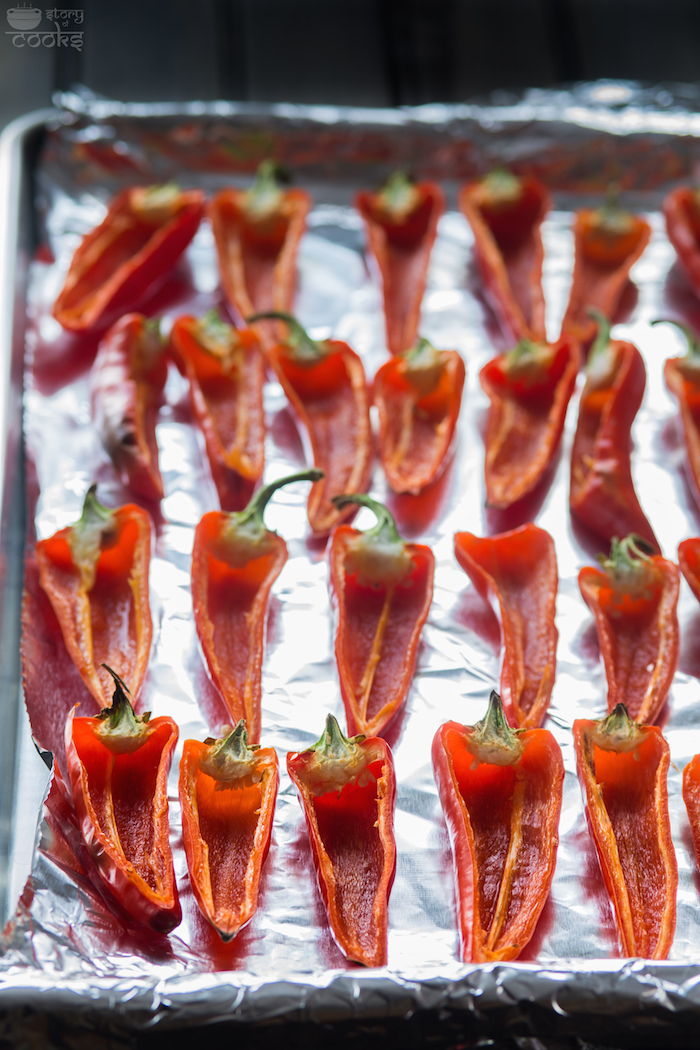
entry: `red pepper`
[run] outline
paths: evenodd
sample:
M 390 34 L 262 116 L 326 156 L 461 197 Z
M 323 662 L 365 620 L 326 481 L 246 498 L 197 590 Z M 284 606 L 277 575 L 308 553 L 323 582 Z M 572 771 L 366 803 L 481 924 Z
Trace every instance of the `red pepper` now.
M 578 344 L 574 339 L 563 337 L 556 344 L 536 343 L 524 339 L 510 351 L 493 359 L 480 372 L 481 385 L 491 401 L 486 430 L 486 449 L 485 472 L 487 506 L 503 509 L 508 508 L 532 491 L 542 479 L 552 461 L 560 441 L 568 405 L 576 381 L 580 360 Z
M 641 724 L 654 723 L 668 696 L 679 659 L 679 632 L 677 612 L 680 579 L 678 566 L 658 555 L 650 557 L 637 546 L 634 535 L 621 540 L 613 539 L 609 559 L 603 560 L 601 568 L 585 567 L 579 574 L 579 584 L 583 598 L 594 616 L 608 683 L 608 712 L 624 701 L 632 717 Z
M 608 317 L 613 317 L 617 310 L 624 290 L 628 282 L 631 268 L 646 248 L 651 232 L 650 226 L 643 218 L 625 212 L 612 200 L 599 209 L 577 211 L 574 225 L 575 259 L 570 296 L 561 332 L 573 334 L 586 349 L 596 336 L 596 324 L 590 315 L 591 307 Z
M 115 683 L 112 705 L 96 717 L 74 717 L 74 710 L 66 723 L 66 753 L 74 801 L 82 834 L 100 875 L 117 901 L 132 918 L 166 934 L 180 923 L 181 916 L 169 839 L 167 780 L 173 750 L 178 738 L 178 727 L 170 717 L 135 717 L 121 678 L 107 668 Z
M 691 187 L 680 187 L 668 194 L 663 203 L 663 208 L 669 240 L 675 249 L 682 267 L 686 274 L 695 293 L 700 295 L 700 200 L 698 196 L 698 190 Z
M 273 312 L 249 318 L 250 323 L 265 318 L 283 320 L 289 327 L 288 337 L 269 349 L 269 361 L 292 407 L 308 436 L 315 466 L 323 470 L 323 479 L 312 486 L 308 501 L 308 520 L 314 533 L 325 535 L 346 515 L 331 502 L 334 496 L 348 491 L 363 490 L 369 485 L 372 461 L 372 439 L 369 415 L 369 399 L 362 360 L 346 343 L 335 340 L 314 342 L 291 315 Z
M 149 600 L 149 572 L 152 523 L 148 513 L 137 505 L 128 504 L 114 510 L 103 507 L 97 500 L 94 484 L 88 491 L 80 520 L 35 545 L 41 586 L 49 598 L 60 625 L 66 647 L 85 683 L 101 708 L 108 706 L 111 695 L 111 680 L 103 665 L 116 666 L 133 684 L 133 696 L 138 695 L 147 670 L 152 638 L 152 625 Z
M 429 182 L 414 184 L 403 173 L 393 173 L 380 193 L 360 192 L 356 198 L 356 206 L 366 225 L 369 248 L 375 258 L 382 278 L 388 350 L 393 355 L 399 355 L 410 349 L 416 340 L 430 257 L 437 232 L 438 221 L 444 210 L 444 194 L 437 184 Z
M 519 178 L 506 171 L 495 170 L 482 180 L 466 184 L 460 191 L 459 205 L 471 226 L 475 237 L 475 254 L 485 287 L 499 320 L 506 331 L 516 342 L 527 338 L 541 343 L 546 340 L 545 304 L 541 281 L 544 253 L 540 226 L 551 205 L 550 193 L 539 180 L 531 177 Z
M 436 733 L 432 748 L 433 769 L 452 847 L 459 914 L 462 959 L 466 962 L 489 962 L 516 959 L 531 939 L 548 895 L 555 868 L 564 771 L 560 748 L 549 731 L 537 728 L 514 731 L 507 726 L 499 695 L 492 691 L 486 717 L 473 727 L 447 721 Z
M 635 492 L 631 473 L 630 440 L 631 427 L 642 401 L 646 378 L 644 361 L 634 344 L 609 339 L 610 325 L 602 314 L 595 313 L 599 326 L 599 336 L 590 352 L 586 382 L 580 399 L 578 423 L 572 451 L 570 492 L 570 511 L 608 546 L 614 536 L 637 533 L 657 551 L 659 546 L 652 528 L 642 510 Z
M 338 527 L 333 533 L 329 553 L 331 589 L 337 609 L 336 659 L 349 732 L 363 732 L 370 736 L 382 735 L 403 705 L 413 677 L 421 632 L 432 604 L 435 557 L 428 546 L 404 543 L 387 508 L 364 494 L 336 496 L 335 502 L 340 508 L 356 504 L 370 508 L 377 517 L 377 525 L 363 532 L 347 526 Z
M 696 755 L 685 767 L 683 771 L 683 785 L 682 790 L 692 834 L 696 861 L 700 866 L 700 755 Z
M 374 380 L 374 399 L 379 415 L 379 455 L 389 484 L 395 492 L 418 493 L 442 474 L 454 435 L 460 408 L 465 375 L 464 363 L 457 351 L 438 351 L 425 339 L 420 338 L 413 349 L 403 356 L 396 356 L 379 368 Z
M 334 717 L 328 714 L 325 731 L 318 742 L 305 751 L 287 754 L 287 769 L 297 791 L 307 824 L 318 882 L 333 936 L 342 953 L 350 960 L 373 968 L 387 963 L 387 923 L 388 901 L 396 867 L 396 849 L 393 830 L 396 784 L 392 755 L 388 745 L 380 738 L 359 736 L 349 739 L 343 735 Z
M 678 545 L 678 559 L 680 568 L 696 599 L 700 602 L 700 538 L 687 538 Z
M 73 257 L 64 286 L 54 306 L 53 314 L 63 327 L 75 331 L 83 331 L 107 327 L 112 321 L 131 310 L 163 281 L 194 236 L 202 218 L 204 195 L 200 190 L 182 192 L 173 183 L 162 186 L 125 189 L 113 199 L 102 222 L 83 238 Z
M 229 511 L 241 510 L 246 504 L 263 472 L 265 427 L 263 404 L 263 387 L 265 376 L 265 362 L 257 337 L 251 329 L 246 328 L 239 331 L 222 321 L 216 311 L 212 311 L 199 321 L 190 315 L 178 318 L 173 325 L 171 336 L 173 349 L 189 381 L 193 411 L 204 436 L 208 459 L 222 509 Z
M 558 581 L 557 565 L 554 541 L 546 531 L 531 523 L 517 529 L 491 537 L 479 538 L 468 532 L 456 533 L 454 539 L 455 556 L 484 600 L 495 598 L 499 608 L 504 649 L 501 676 L 501 691 L 510 724 L 520 728 L 538 727 L 545 717 L 555 679 L 558 632 L 554 622 Z
M 91 400 L 93 420 L 123 484 L 144 498 L 156 501 L 163 498 L 164 490 L 158 463 L 158 449 L 156 439 L 156 418 L 167 376 L 167 363 L 157 321 L 149 321 L 141 314 L 128 314 L 112 326 L 102 341 L 90 377 Z
M 690 483 L 696 500 L 700 505 L 700 343 L 692 330 L 687 326 L 675 321 L 656 320 L 651 324 L 668 323 L 674 324 L 684 332 L 688 345 L 688 352 L 682 357 L 667 359 L 664 366 L 664 377 L 667 388 L 678 401 L 683 434 L 687 453 L 687 465 Z
M 306 217 L 313 203 L 309 194 L 300 189 L 280 190 L 275 177 L 276 167 L 273 161 L 264 161 L 259 168 L 255 182 L 249 190 L 225 189 L 214 196 L 209 209 L 216 245 L 222 282 L 228 300 L 243 321 L 254 313 L 273 311 L 289 312 L 292 308 L 296 281 L 296 260 L 300 241 L 306 227 Z
M 671 837 L 667 795 L 668 745 L 657 726 L 639 726 L 631 720 L 624 705 L 619 703 L 602 721 L 576 720 L 573 727 L 579 779 L 584 789 L 588 818 L 606 885 L 614 910 L 624 957 L 666 959 L 672 943 L 676 920 L 677 864 Z
M 185 740 L 180 767 L 179 794 L 182 810 L 183 839 L 191 885 L 200 909 L 224 941 L 229 941 L 251 920 L 257 908 L 259 885 L 263 865 L 269 849 L 279 776 L 277 755 L 273 748 L 261 749 L 256 745 L 248 746 L 245 723 L 242 719 L 225 739 L 201 741 Z
M 234 721 L 246 720 L 251 739 L 257 743 L 260 731 L 261 678 L 267 610 L 271 588 L 287 560 L 287 547 L 281 536 L 265 528 L 263 516 L 266 505 L 276 489 L 295 481 L 316 480 L 321 476 L 319 470 L 311 469 L 274 481 L 258 491 L 244 511 L 237 513 L 211 512 L 204 515 L 196 528 L 193 548 L 191 582 L 195 624 L 211 675 Z

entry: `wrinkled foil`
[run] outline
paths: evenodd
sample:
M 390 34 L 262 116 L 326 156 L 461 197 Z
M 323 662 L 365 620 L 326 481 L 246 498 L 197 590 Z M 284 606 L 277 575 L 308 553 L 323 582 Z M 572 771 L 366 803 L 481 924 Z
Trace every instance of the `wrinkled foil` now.
M 429 742 L 448 718 L 471 725 L 483 716 L 489 692 L 500 680 L 500 630 L 495 614 L 480 598 L 452 556 L 453 532 L 496 533 L 524 520 L 484 509 L 483 432 L 487 402 L 478 382 L 479 369 L 505 345 L 474 270 L 472 233 L 462 214 L 449 209 L 440 222 L 422 311 L 421 332 L 438 347 L 460 350 L 468 375 L 453 458 L 443 477 L 419 497 L 391 495 L 376 463 L 370 493 L 390 506 L 405 537 L 429 544 L 436 554 L 435 594 L 405 712 L 390 733 L 398 780 L 396 819 L 397 871 L 389 908 L 389 966 L 372 972 L 347 964 L 333 942 L 317 887 L 303 817 L 283 762 L 287 751 L 303 749 L 319 737 L 328 711 L 344 720 L 333 653 L 333 627 L 325 550 L 310 538 L 305 513 L 307 485 L 278 490 L 267 510 L 266 523 L 285 537 L 291 556 L 273 589 L 263 675 L 262 744 L 276 747 L 283 767 L 271 849 L 265 866 L 257 915 L 232 944 L 225 946 L 197 911 L 186 873 L 177 794 L 177 754 L 169 781 L 172 840 L 184 919 L 168 939 L 121 931 L 99 895 L 70 865 L 76 830 L 69 819 L 56 826 L 60 787 L 52 787 L 39 824 L 27 887 L 5 937 L 0 1002 L 75 1011 L 105 1008 L 136 1026 L 279 1018 L 407 1017 L 417 1009 L 451 1008 L 479 1012 L 527 999 L 562 1014 L 582 1011 L 616 1015 L 647 1009 L 684 1010 L 700 1003 L 700 882 L 681 793 L 681 769 L 700 748 L 700 609 L 683 581 L 680 603 L 682 658 L 662 721 L 672 754 L 669 789 L 672 830 L 679 865 L 678 924 L 668 963 L 621 960 L 613 917 L 584 815 L 570 732 L 574 719 L 605 714 L 606 684 L 593 621 L 578 591 L 577 572 L 593 558 L 573 534 L 568 508 L 569 459 L 582 377 L 572 400 L 555 476 L 533 518 L 555 538 L 559 570 L 557 675 L 547 725 L 562 747 L 566 771 L 558 859 L 552 889 L 534 936 L 518 963 L 469 967 L 460 963 L 451 853 L 432 775 Z M 634 429 L 633 475 L 640 500 L 667 557 L 675 559 L 679 540 L 700 532 L 700 516 L 685 479 L 676 408 L 661 379 L 664 359 L 684 352 L 678 332 L 649 321 L 668 315 L 698 324 L 700 307 L 678 270 L 657 206 L 664 191 L 694 173 L 700 121 L 690 94 L 604 82 L 485 107 L 426 107 L 413 111 L 352 111 L 312 107 L 193 104 L 188 107 L 129 106 L 70 95 L 49 135 L 36 173 L 42 247 L 30 271 L 25 410 L 26 449 L 40 489 L 34 520 L 39 539 L 77 520 L 88 485 L 97 479 L 101 501 L 113 506 L 133 498 L 121 487 L 91 422 L 86 362 L 49 314 L 73 252 L 119 186 L 176 177 L 185 186 L 247 185 L 257 161 L 271 152 L 291 165 L 297 182 L 313 191 L 315 204 L 299 254 L 296 314 L 313 336 L 345 339 L 361 354 L 369 381 L 386 357 L 381 292 L 351 193 L 402 166 L 446 180 L 448 188 L 500 160 L 547 177 L 558 205 L 543 224 L 548 335 L 556 338 L 566 305 L 573 261 L 570 209 L 616 180 L 647 213 L 653 238 L 634 270 L 614 336 L 636 342 L 647 364 L 647 389 Z M 228 717 L 205 669 L 192 618 L 189 570 L 194 529 L 203 513 L 218 506 L 201 437 L 192 421 L 186 383 L 172 366 L 157 432 L 165 489 L 150 576 L 155 639 L 141 707 L 176 719 L 182 740 L 217 733 Z M 221 303 L 211 227 L 206 221 L 158 301 L 165 331 L 180 312 L 199 312 Z M 300 468 L 304 448 L 279 384 L 269 379 L 265 392 L 267 426 L 265 482 Z M 41 762 L 29 744 L 27 727 L 18 780 L 42 790 Z M 17 810 L 12 865 L 22 872 L 32 817 Z M 374 517 L 362 509 L 355 524 L 365 529 Z

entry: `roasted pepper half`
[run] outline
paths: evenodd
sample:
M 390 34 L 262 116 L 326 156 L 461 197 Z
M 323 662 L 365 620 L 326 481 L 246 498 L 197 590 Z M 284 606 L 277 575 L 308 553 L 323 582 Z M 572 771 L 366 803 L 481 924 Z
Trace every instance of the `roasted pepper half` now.
M 696 295 L 700 295 L 700 191 L 694 187 L 681 187 L 668 194 L 663 203 L 663 208 L 669 240 L 676 251 L 680 262 Z
M 686 446 L 688 474 L 691 488 L 696 500 L 700 506 L 700 342 L 693 331 L 687 326 L 674 321 L 657 320 L 651 324 L 666 323 L 675 324 L 686 336 L 688 347 L 687 353 L 682 357 L 667 359 L 664 366 L 664 377 L 667 388 L 678 401 L 684 441 Z

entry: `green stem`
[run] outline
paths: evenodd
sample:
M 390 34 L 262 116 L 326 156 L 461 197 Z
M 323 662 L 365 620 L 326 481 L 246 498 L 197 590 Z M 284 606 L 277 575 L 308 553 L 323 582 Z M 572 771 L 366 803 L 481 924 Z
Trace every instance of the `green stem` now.
M 520 179 L 505 168 L 496 168 L 483 178 L 482 183 L 488 193 L 489 201 L 494 204 L 516 202 L 520 197 L 522 192 Z
M 324 731 L 319 740 L 308 749 L 315 752 L 319 758 L 326 760 L 337 761 L 346 759 L 355 754 L 357 745 L 365 739 L 364 733 L 349 739 L 345 737 L 336 718 L 332 714 L 328 714 Z
M 681 322 L 670 319 L 659 318 L 651 321 L 651 325 L 657 325 L 663 323 L 667 323 L 673 325 L 682 331 L 686 337 L 688 347 L 686 355 L 687 358 L 700 361 L 700 341 L 691 327 Z
M 248 745 L 246 721 L 241 719 L 227 737 L 214 743 L 200 760 L 200 770 L 221 783 L 231 782 L 250 775 L 257 762 L 255 752 L 259 749 L 259 745 Z
M 468 750 L 481 762 L 498 765 L 513 765 L 520 759 L 524 746 L 517 733 L 508 725 L 503 708 L 501 697 L 496 691 L 492 689 L 485 717 L 475 725 L 466 739 Z
M 418 198 L 418 192 L 412 180 L 404 172 L 394 172 L 388 179 L 385 185 L 379 194 L 380 201 L 383 208 L 396 218 L 405 217 L 415 208 Z
M 279 187 L 277 179 L 277 166 L 275 162 L 269 159 L 264 161 L 259 165 L 254 182 L 245 195 L 245 208 L 249 215 L 256 218 L 266 217 L 278 209 L 282 196 L 282 192 Z
M 604 750 L 625 753 L 635 750 L 643 740 L 645 734 L 641 730 L 637 723 L 630 717 L 626 706 L 619 702 L 608 716 L 600 720 L 592 734 L 592 742 Z
M 97 484 L 93 483 L 89 488 L 86 494 L 80 519 L 72 528 L 82 530 L 91 530 L 97 526 L 110 525 L 113 515 L 113 511 L 101 504 L 96 497 Z
M 102 723 L 97 732 L 102 743 L 111 751 L 116 754 L 132 753 L 144 743 L 147 735 L 145 730 L 150 717 L 150 712 L 137 717 L 127 696 L 128 690 L 120 676 L 104 662 L 101 666 L 112 676 L 115 686 L 111 707 L 103 709 L 97 717 Z
M 395 520 L 387 507 L 366 494 L 357 493 L 355 494 L 342 494 L 332 498 L 332 502 L 339 510 L 350 505 L 356 505 L 365 507 L 371 510 L 377 518 L 377 523 L 374 527 L 363 531 L 363 536 L 370 541 L 375 540 L 381 543 L 396 544 L 404 544 L 398 531 Z
M 327 352 L 327 341 L 319 342 L 312 340 L 298 320 L 288 313 L 276 311 L 269 311 L 255 314 L 246 319 L 249 325 L 261 320 L 279 320 L 285 322 L 289 327 L 289 333 L 285 344 L 292 352 L 292 358 L 300 363 L 314 363 L 324 357 Z
M 589 355 L 589 362 L 604 352 L 608 347 L 610 342 L 611 324 L 609 320 L 601 311 L 594 307 L 589 307 L 587 310 L 588 315 L 596 321 L 598 327 L 598 331 L 594 342 L 591 347 Z
M 258 490 L 253 496 L 247 506 L 243 511 L 231 513 L 229 517 L 237 529 L 251 528 L 252 531 L 261 531 L 265 528 L 264 523 L 264 511 L 272 496 L 277 490 L 289 484 L 300 481 L 306 481 L 317 482 L 325 476 L 323 471 L 318 468 L 313 467 L 278 479 L 269 483 Z
M 644 539 L 633 533 L 631 533 L 622 540 L 617 537 L 612 538 L 609 558 L 600 557 L 601 565 L 608 576 L 618 581 L 630 576 L 638 576 L 640 572 L 645 571 L 651 560 L 646 551 L 651 549 Z

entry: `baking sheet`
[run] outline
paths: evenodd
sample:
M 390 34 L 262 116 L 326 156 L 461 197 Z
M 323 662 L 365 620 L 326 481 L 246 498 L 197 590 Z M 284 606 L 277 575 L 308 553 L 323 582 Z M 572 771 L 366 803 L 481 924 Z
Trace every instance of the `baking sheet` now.
M 440 221 L 420 330 L 439 347 L 459 349 L 466 361 L 467 379 L 455 457 L 444 477 L 424 496 L 387 498 L 405 535 L 432 545 L 438 561 L 434 601 L 404 717 L 392 736 L 398 779 L 396 826 L 398 863 L 389 916 L 389 968 L 377 972 L 347 966 L 330 938 L 315 881 L 301 813 L 288 777 L 283 777 L 257 916 L 231 946 L 224 947 L 198 914 L 188 887 L 180 836 L 175 762 L 170 783 L 173 843 L 185 917 L 167 944 L 117 937 L 101 902 L 56 861 L 57 839 L 42 824 L 32 872 L 32 893 L 10 933 L 3 964 L 5 988 L 17 996 L 62 980 L 61 1001 L 109 1003 L 133 1014 L 147 1003 L 160 1021 L 230 1018 L 262 1020 L 302 1010 L 319 1017 L 399 1013 L 443 1003 L 494 1003 L 522 995 L 562 1009 L 585 1009 L 588 994 L 610 994 L 594 1008 L 612 1011 L 649 1001 L 676 1008 L 694 1002 L 700 940 L 699 882 L 680 790 L 681 768 L 700 747 L 700 653 L 696 642 L 700 610 L 683 582 L 679 609 L 683 650 L 664 725 L 674 762 L 669 779 L 672 827 L 679 866 L 678 926 L 669 964 L 619 961 L 614 925 L 584 818 L 569 732 L 573 719 L 605 713 L 605 682 L 592 621 L 578 591 L 576 573 L 592 559 L 572 534 L 568 511 L 568 463 L 578 395 L 572 400 L 558 470 L 534 518 L 555 537 L 560 576 L 558 670 L 548 725 L 562 746 L 567 771 L 557 867 L 549 901 L 522 964 L 473 968 L 459 964 L 450 852 L 432 777 L 429 740 L 448 717 L 471 724 L 483 715 L 489 691 L 499 681 L 498 624 L 452 558 L 453 532 L 493 533 L 521 522 L 484 510 L 482 429 L 487 402 L 478 384 L 478 369 L 504 344 L 482 296 L 473 268 L 471 231 L 461 214 L 450 210 Z M 106 504 L 127 500 L 90 422 L 86 371 L 90 348 L 62 332 L 49 313 L 78 239 L 104 215 L 105 203 L 119 185 L 177 176 L 184 185 L 245 185 L 263 149 L 293 160 L 298 183 L 312 189 L 316 202 L 300 252 L 297 314 L 314 336 L 344 338 L 361 354 L 369 377 L 386 358 L 381 296 L 350 195 L 406 161 L 418 161 L 418 175 L 443 173 L 449 188 L 497 156 L 546 175 L 566 209 L 601 189 L 613 173 L 646 205 L 654 236 L 636 268 L 616 337 L 634 340 L 646 359 L 648 378 L 644 404 L 635 424 L 633 470 L 639 497 L 667 556 L 674 558 L 678 540 L 700 531 L 700 521 L 683 476 L 674 407 L 661 379 L 664 358 L 682 352 L 677 333 L 648 325 L 657 316 L 693 317 L 700 309 L 679 273 L 656 206 L 662 192 L 692 169 L 697 147 L 691 136 L 698 119 L 673 98 L 665 108 L 631 90 L 622 111 L 552 94 L 495 111 L 430 106 L 412 114 L 301 110 L 297 107 L 203 107 L 185 114 L 69 99 L 74 108 L 51 134 L 37 174 L 44 237 L 30 276 L 25 413 L 26 450 L 37 476 L 36 533 L 42 538 L 77 519 L 85 491 L 94 478 Z M 166 492 L 151 575 L 155 636 L 143 707 L 178 720 L 182 739 L 216 732 L 226 717 L 206 674 L 192 623 L 188 573 L 194 525 L 218 503 L 181 377 L 172 368 L 157 432 Z M 266 519 L 286 537 L 291 556 L 274 589 L 263 682 L 263 742 L 283 756 L 318 739 L 328 710 L 343 718 L 332 653 L 332 628 L 324 551 L 307 537 L 304 485 L 277 492 Z M 205 223 L 158 303 L 166 323 L 183 311 L 201 311 L 220 301 L 211 230 Z M 543 224 L 548 333 L 556 337 L 568 294 L 572 262 L 571 211 L 555 210 Z M 268 426 L 265 481 L 299 468 L 302 447 L 278 384 L 269 382 L 265 397 Z M 381 500 L 387 495 L 378 465 L 370 492 Z M 355 521 L 362 528 L 374 520 L 363 510 Z M 19 773 L 38 758 L 26 750 Z

